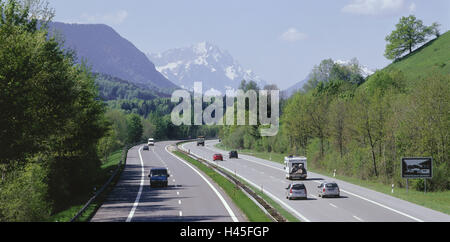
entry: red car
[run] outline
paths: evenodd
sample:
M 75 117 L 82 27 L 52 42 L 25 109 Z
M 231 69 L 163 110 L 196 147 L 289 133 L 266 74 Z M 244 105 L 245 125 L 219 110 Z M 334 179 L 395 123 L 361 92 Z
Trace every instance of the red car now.
M 215 154 L 213 157 L 213 161 L 214 161 L 218 160 L 223 161 L 223 157 L 222 154 Z

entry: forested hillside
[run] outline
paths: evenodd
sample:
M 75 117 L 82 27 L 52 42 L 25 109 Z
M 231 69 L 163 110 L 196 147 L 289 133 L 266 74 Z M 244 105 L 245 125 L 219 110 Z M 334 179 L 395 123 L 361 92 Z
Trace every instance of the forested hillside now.
M 287 100 L 286 104 L 282 106 L 281 125 L 279 134 L 274 137 L 259 137 L 258 127 L 244 127 L 228 126 L 222 127 L 220 135 L 224 144 L 229 147 L 307 156 L 312 167 L 328 171 L 337 170 L 338 174 L 379 181 L 388 184 L 394 183 L 401 187 L 405 185 L 405 180 L 401 178 L 400 163 L 402 157 L 433 157 L 434 165 L 433 179 L 428 184 L 428 190 L 450 190 L 450 159 L 449 155 L 450 119 L 450 75 L 448 66 L 450 58 L 450 33 L 448 32 L 430 42 L 384 69 L 379 71 L 362 81 L 351 74 L 344 68 L 325 59 L 318 68 L 325 78 L 310 80 L 305 92 L 299 92 Z M 412 185 L 417 189 L 423 190 L 423 180 L 419 179 Z
M 7 2 L 0 1 L 0 64 L 0 145 L 2 152 L 0 159 L 1 180 L 0 185 L 0 221 L 45 221 L 50 215 L 67 207 L 78 197 L 92 192 L 92 186 L 97 182 L 101 161 L 97 154 L 98 143 L 108 130 L 108 123 L 104 116 L 105 108 L 102 102 L 97 99 L 98 95 L 93 76 L 85 66 L 76 64 L 73 55 L 62 50 L 56 40 L 48 36 L 46 22 L 41 20 L 39 29 L 37 19 L 29 17 L 28 8 L 24 8 L 21 2 L 11 0 Z
M 122 99 L 125 100 L 139 99 L 144 100 L 151 100 L 162 97 L 165 98 L 171 97 L 169 95 L 150 88 L 144 85 L 135 84 L 107 74 L 97 73 L 96 76 L 96 83 L 98 87 L 100 98 L 105 101 L 116 100 Z

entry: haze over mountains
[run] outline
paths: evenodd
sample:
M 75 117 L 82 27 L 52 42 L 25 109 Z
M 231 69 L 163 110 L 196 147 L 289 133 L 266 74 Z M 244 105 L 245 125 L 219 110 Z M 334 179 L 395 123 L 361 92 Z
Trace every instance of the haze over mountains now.
M 204 91 L 212 89 L 220 91 L 223 95 L 227 89 L 233 90 L 238 88 L 242 80 L 251 81 L 255 81 L 261 88 L 267 83 L 252 71 L 244 69 L 229 53 L 210 43 L 206 42 L 202 42 L 188 47 L 170 49 L 158 54 L 147 54 L 148 58 L 155 63 L 157 70 L 161 72 L 164 76 L 176 84 L 185 89 L 192 90 L 195 82 L 202 82 Z
M 167 92 L 178 87 L 157 71 L 153 63 L 147 58 L 145 54 L 138 49 L 129 41 L 119 35 L 115 30 L 108 26 L 103 24 L 70 24 L 55 22 L 50 24 L 51 31 L 61 34 L 64 40 L 64 46 L 75 51 L 79 61 L 86 60 L 89 66 L 91 66 L 93 72 L 104 73 L 137 84 L 142 84 L 150 88 Z
M 212 90 L 219 91 L 223 94 L 228 90 L 234 90 L 238 88 L 242 80 L 255 81 L 261 89 L 268 83 L 251 70 L 246 69 L 226 51 L 213 44 L 206 42 L 197 43 L 188 47 L 175 48 L 156 54 L 145 54 L 138 49 L 129 41 L 121 36 L 111 27 L 103 24 L 70 24 L 55 22 L 50 24 L 51 31 L 60 34 L 63 38 L 65 47 L 74 50 L 80 63 L 84 59 L 94 72 L 108 75 L 137 85 L 142 88 L 147 88 L 153 90 L 155 95 L 168 94 L 179 87 L 193 91 L 194 82 L 203 82 L 203 91 Z M 306 78 L 283 91 L 283 96 L 288 97 L 303 87 L 309 78 Z M 374 73 L 368 68 L 361 65 L 361 73 L 364 78 Z M 350 61 L 337 60 L 336 63 L 343 65 L 349 65 Z M 111 81 L 115 81 L 113 77 Z
M 283 91 L 283 96 L 287 98 L 288 97 L 289 97 L 296 92 L 302 89 L 303 87 L 308 81 L 311 77 L 310 78 L 310 73 L 305 79 L 296 83 L 292 86 Z M 359 68 L 360 74 L 365 78 L 375 73 L 374 72 L 366 66 L 360 64 Z M 335 63 L 344 66 L 348 66 L 352 64 L 352 61 L 348 60 L 336 60 Z

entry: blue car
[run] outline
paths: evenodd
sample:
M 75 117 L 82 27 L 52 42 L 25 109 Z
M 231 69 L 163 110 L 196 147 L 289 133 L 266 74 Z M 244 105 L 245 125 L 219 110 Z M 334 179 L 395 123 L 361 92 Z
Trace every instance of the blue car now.
M 150 179 L 150 187 L 167 187 L 168 185 L 168 179 L 170 176 L 166 168 L 153 168 L 148 176 Z

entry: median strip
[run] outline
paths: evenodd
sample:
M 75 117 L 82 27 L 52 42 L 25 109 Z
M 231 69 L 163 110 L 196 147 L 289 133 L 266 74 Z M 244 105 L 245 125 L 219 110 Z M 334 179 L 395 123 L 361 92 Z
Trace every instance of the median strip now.
M 236 205 L 246 216 L 250 222 L 269 222 L 273 221 L 259 206 L 255 206 L 256 204 L 242 191 L 238 185 L 232 182 L 224 176 L 212 168 L 188 155 L 180 150 L 176 150 L 172 153 L 180 158 L 190 163 L 196 167 L 212 179 L 215 183 L 219 185 L 232 200 Z

